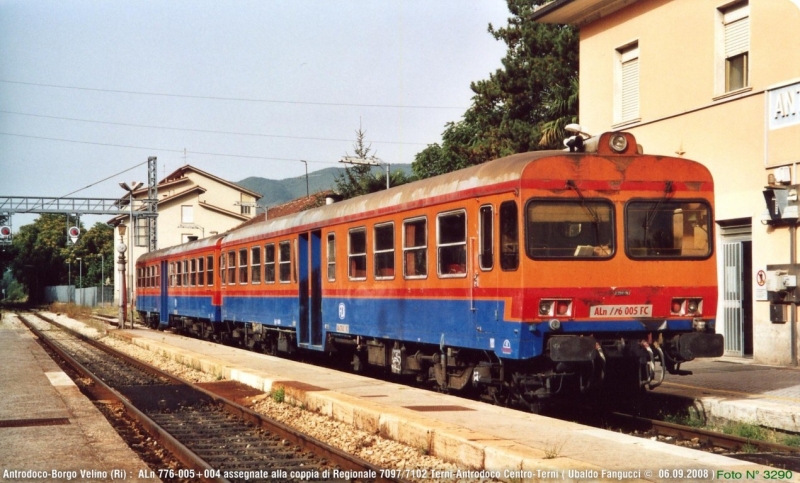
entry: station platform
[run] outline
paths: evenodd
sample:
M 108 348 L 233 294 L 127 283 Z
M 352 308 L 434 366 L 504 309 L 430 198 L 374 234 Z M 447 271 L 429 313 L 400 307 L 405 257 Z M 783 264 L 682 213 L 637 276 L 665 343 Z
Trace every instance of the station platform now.
M 689 376 L 667 376 L 664 383 L 653 392 L 656 394 L 691 399 L 691 405 L 711 420 L 719 420 L 743 422 L 800 434 L 800 368 L 777 367 L 755 364 L 749 359 L 726 357 L 710 360 L 699 360 L 684 364 L 682 368 L 694 372 Z
M 750 481 L 758 481 L 768 468 L 723 456 L 595 428 L 524 412 L 319 367 L 164 332 L 145 329 L 109 330 L 110 336 L 127 340 L 138 346 L 216 376 L 241 382 L 264 392 L 283 387 L 286 401 L 350 424 L 359 429 L 404 443 L 427 453 L 457 464 L 465 469 L 491 471 L 503 481 L 665 481 L 664 470 L 700 470 L 695 479 L 722 479 L 722 472 L 753 476 Z
M 98 409 L 80 391 L 73 381 L 65 374 L 36 341 L 31 333 L 12 315 L 4 314 L 0 323 L 0 359 L 2 363 L 0 374 L 0 481 L 18 482 L 23 481 L 59 482 L 63 481 L 104 482 L 114 479 L 130 481 L 161 481 L 156 478 L 141 478 L 151 474 L 150 469 L 125 443 Z

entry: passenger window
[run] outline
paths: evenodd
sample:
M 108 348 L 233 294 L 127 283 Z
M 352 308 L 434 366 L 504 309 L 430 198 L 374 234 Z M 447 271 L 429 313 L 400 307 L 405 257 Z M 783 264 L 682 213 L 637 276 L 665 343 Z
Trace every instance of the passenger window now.
M 479 229 L 479 256 L 480 268 L 483 270 L 491 270 L 493 267 L 493 208 L 491 205 L 481 206 L 479 213 L 479 220 L 480 224 Z
M 197 280 L 196 272 L 197 272 L 196 260 L 195 259 L 191 259 L 190 261 L 189 259 L 190 273 L 190 281 L 189 285 L 193 287 L 196 286 Z
M 236 281 L 236 252 L 230 251 L 228 255 L 227 265 L 228 275 L 227 283 L 231 285 L 235 285 Z
M 349 278 L 355 280 L 366 280 L 367 256 L 366 249 L 366 232 L 365 228 L 360 228 L 349 231 Z
M 170 261 L 168 269 L 169 283 L 169 287 L 175 287 L 174 263 Z
M 206 266 L 207 274 L 207 279 L 206 281 L 208 286 L 213 286 L 214 284 L 213 260 L 213 256 L 208 256 L 207 259 L 207 268 Z
M 188 286 L 189 279 L 188 266 L 188 262 L 187 260 L 183 260 L 182 264 L 183 282 L 183 286 Z
M 260 246 L 256 246 L 251 248 L 251 283 L 256 284 L 261 284 L 261 250 Z
M 204 258 L 200 256 L 197 260 L 197 286 L 205 286 L 205 281 Z
M 291 280 L 291 245 L 290 241 L 285 241 L 279 243 L 279 275 L 281 283 L 289 283 Z
M 275 283 L 275 245 L 271 243 L 264 246 L 264 252 L 265 264 L 264 275 L 265 283 Z
M 220 255 L 220 277 L 221 285 L 226 285 L 227 282 L 226 277 L 226 256 L 227 255 L 224 254 Z
M 427 275 L 427 220 L 423 218 L 421 219 L 408 220 L 404 222 L 403 241 L 404 276 L 407 278 L 425 278 Z
M 393 279 L 395 274 L 394 226 L 393 222 L 375 226 L 374 231 L 374 270 L 376 279 Z
M 458 212 L 440 214 L 437 219 L 437 244 L 438 266 L 438 274 L 443 277 L 460 276 L 465 276 L 467 268 L 466 265 L 467 260 L 466 237 L 466 214 L 463 210 Z
M 500 209 L 500 262 L 502 270 L 509 271 L 517 270 L 519 263 L 518 212 L 516 201 L 506 201 L 501 204 Z
M 329 281 L 335 281 L 335 233 L 329 233 L 327 237 L 327 277 Z
M 246 284 L 248 281 L 248 275 L 249 267 L 248 262 L 247 249 L 245 248 L 239 250 L 239 284 Z

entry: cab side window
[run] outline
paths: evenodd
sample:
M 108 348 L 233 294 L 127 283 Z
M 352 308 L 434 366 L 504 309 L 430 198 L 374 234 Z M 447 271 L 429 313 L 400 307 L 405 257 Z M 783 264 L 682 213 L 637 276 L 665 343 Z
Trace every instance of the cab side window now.
M 517 269 L 519 264 L 518 214 L 517 205 L 515 201 L 506 201 L 501 204 L 500 209 L 500 242 L 501 246 L 500 257 L 501 268 L 506 271 L 512 271 Z

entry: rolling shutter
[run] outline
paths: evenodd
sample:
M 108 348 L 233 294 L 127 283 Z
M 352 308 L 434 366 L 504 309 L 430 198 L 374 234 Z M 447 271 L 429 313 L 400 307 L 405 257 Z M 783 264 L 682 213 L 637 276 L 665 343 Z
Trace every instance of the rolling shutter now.
M 621 70 L 622 74 L 621 79 L 621 120 L 627 120 L 639 117 L 639 57 L 638 44 L 621 52 Z
M 729 58 L 749 51 L 749 34 L 750 30 L 749 23 L 749 4 L 742 4 L 724 12 L 723 17 L 725 41 L 725 58 Z

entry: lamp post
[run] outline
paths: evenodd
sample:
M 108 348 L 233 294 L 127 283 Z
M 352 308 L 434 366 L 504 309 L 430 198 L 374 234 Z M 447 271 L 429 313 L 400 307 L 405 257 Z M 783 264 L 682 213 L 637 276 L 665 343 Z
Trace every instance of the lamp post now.
M 299 160 L 304 163 L 305 167 L 305 177 L 307 192 L 307 199 L 310 195 L 309 192 L 309 188 L 308 169 L 308 162 L 304 160 Z
M 104 296 L 105 288 L 104 290 L 105 285 L 104 268 L 104 254 L 100 252 L 101 260 L 101 279 L 100 283 L 101 297 L 101 307 L 104 307 Z
M 119 254 L 118 262 L 121 284 L 120 290 L 118 323 L 120 328 L 125 329 L 126 314 L 127 306 L 126 308 L 127 299 L 126 278 L 125 274 L 126 264 L 125 252 L 127 251 L 127 246 L 125 245 L 124 240 L 127 228 L 125 224 L 120 224 L 118 227 L 120 237 L 120 241 L 116 248 Z
M 79 289 L 82 289 L 82 258 L 79 257 L 75 259 L 80 262 L 79 263 Z M 78 305 L 82 305 L 83 299 L 83 294 L 81 291 L 81 303 Z
M 374 157 L 367 158 L 363 158 L 348 156 L 342 158 L 339 162 L 348 164 L 361 165 L 378 166 L 385 167 L 386 173 L 386 188 L 389 189 L 390 187 L 390 165 L 388 162 L 384 162 L 378 158 Z
M 134 257 L 133 250 L 135 244 L 133 238 L 136 225 L 134 221 L 133 199 L 133 192 L 144 186 L 142 182 L 131 182 L 130 186 L 126 183 L 122 182 L 118 185 L 128 192 L 130 212 L 130 219 L 129 223 L 131 228 L 129 235 L 129 242 L 128 246 L 130 246 L 131 252 L 129 261 L 132 262 Z M 133 314 L 133 300 L 131 300 L 131 328 L 133 328 L 134 315 Z M 133 266 L 128 271 L 128 276 L 132 277 L 133 273 Z M 133 282 L 131 278 L 127 286 L 133 287 Z M 126 300 L 127 298 L 127 288 L 126 290 Z

